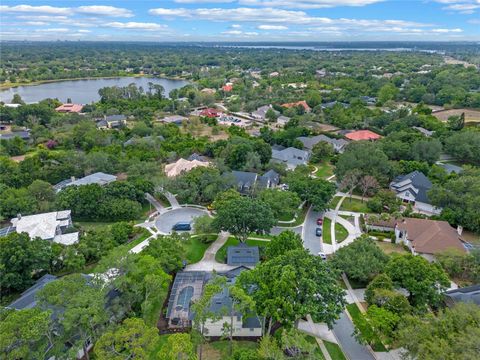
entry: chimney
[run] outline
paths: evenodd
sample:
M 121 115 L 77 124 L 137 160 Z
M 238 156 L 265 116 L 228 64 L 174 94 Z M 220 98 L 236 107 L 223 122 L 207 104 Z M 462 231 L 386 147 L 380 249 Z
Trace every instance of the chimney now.
M 70 178 L 71 182 L 74 182 L 76 180 L 75 177 L 76 176 L 71 176 L 71 180 Z
M 457 227 L 457 232 L 459 236 L 461 236 L 463 232 L 463 227 L 459 225 Z
M 22 217 L 21 213 L 18 213 L 17 216 L 17 217 L 19 221 Z

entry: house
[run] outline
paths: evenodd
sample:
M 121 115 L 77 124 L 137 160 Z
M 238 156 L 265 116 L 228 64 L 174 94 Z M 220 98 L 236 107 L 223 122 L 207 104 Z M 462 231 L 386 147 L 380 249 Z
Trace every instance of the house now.
M 357 131 L 353 131 L 346 134 L 345 137 L 350 140 L 355 141 L 361 141 L 370 140 L 372 141 L 380 139 L 382 136 L 373 132 L 369 130 L 359 130 Z
M 321 108 L 322 110 L 329 109 L 333 108 L 334 106 L 339 105 L 343 107 L 344 108 L 348 108 L 349 106 L 349 104 L 337 101 L 332 101 L 330 102 L 329 102 L 321 104 Z
M 366 228 L 369 230 L 385 232 L 394 232 L 396 226 L 398 222 L 404 220 L 401 218 L 396 218 L 388 214 L 382 214 L 379 216 L 371 214 L 371 215 L 366 214 L 364 217 L 365 221 Z
M 198 161 L 204 162 L 208 162 L 208 158 L 204 156 L 197 153 L 193 153 L 186 159 L 189 161 L 197 160 Z
M 28 141 L 30 138 L 30 132 L 29 130 L 25 130 L 23 131 L 17 131 L 6 133 L 0 134 L 0 140 L 10 140 L 16 137 L 18 137 L 24 140 Z
M 259 254 L 259 250 L 258 246 L 250 246 L 244 243 L 241 243 L 237 246 L 229 246 L 227 249 L 227 265 L 233 266 L 237 266 L 254 267 L 260 260 Z
M 434 133 L 434 131 L 430 131 L 422 127 L 419 127 L 416 126 L 412 127 L 412 128 L 418 131 L 423 134 L 423 135 L 427 137 L 431 137 Z
M 268 110 L 273 109 L 272 106 L 273 105 L 265 105 L 258 108 L 253 112 L 252 111 L 251 115 L 255 120 L 264 121 L 266 120 L 266 112 L 267 114 Z M 277 114 L 278 116 L 279 112 L 275 110 L 274 110 L 275 114 Z
M 281 115 L 277 117 L 277 124 L 282 125 L 280 126 L 285 126 L 290 120 L 290 118 L 282 115 Z
M 9 309 L 21 310 L 34 308 L 37 304 L 36 300 L 36 296 L 37 292 L 44 288 L 47 284 L 57 279 L 55 275 L 46 274 L 36 281 L 36 283 L 31 287 L 23 292 L 19 298 L 7 306 L 8 310 Z
M 101 120 L 96 123 L 98 129 L 115 129 L 120 128 L 126 125 L 127 123 L 127 119 L 125 115 L 109 115 L 111 116 L 106 116 Z
M 31 239 L 38 237 L 44 240 L 49 240 L 64 245 L 70 245 L 78 242 L 79 234 L 78 232 L 67 232 L 72 228 L 71 211 L 69 210 L 39 214 L 25 216 L 19 215 L 11 220 L 12 227 L 8 228 L 7 234 L 14 231 L 18 233 L 26 232 Z
M 271 77 L 278 77 L 280 75 L 279 72 L 275 71 L 273 72 L 272 72 L 268 75 Z
M 218 273 L 218 276 L 224 276 L 227 280 L 227 285 L 218 293 L 212 297 L 209 310 L 213 313 L 219 315 L 220 319 L 213 321 L 209 319 L 205 324 L 205 332 L 208 337 L 222 337 L 224 334 L 224 322 L 230 324 L 233 314 L 233 336 L 237 338 L 246 337 L 260 337 L 262 333 L 262 327 L 260 322 L 257 317 L 252 313 L 250 316 L 234 311 L 232 315 L 232 300 L 229 294 L 229 286 L 235 283 L 236 279 L 241 272 L 249 269 L 246 267 L 240 266 L 223 273 Z M 168 322 L 168 326 L 171 330 L 180 331 L 191 327 L 194 318 L 194 314 L 191 309 L 191 305 L 201 297 L 205 286 L 214 276 L 211 272 L 197 271 L 183 271 L 177 273 L 171 289 L 166 316 Z
M 451 290 L 444 292 L 445 301 L 448 306 L 452 306 L 459 302 L 466 303 L 473 303 L 480 306 L 480 283 L 475 285 Z
M 396 223 L 395 230 L 396 242 L 405 244 L 411 251 L 413 255 L 420 255 L 424 257 L 429 261 L 433 261 L 435 255 L 448 249 L 455 249 L 464 253 L 467 251 L 460 234 L 457 230 L 450 226 L 448 222 L 444 221 L 413 218 L 406 218 Z
M 282 149 L 278 148 L 272 148 L 272 160 L 277 162 L 286 164 L 287 168 L 291 170 L 295 169 L 299 165 L 307 165 L 309 157 L 309 152 L 292 147 Z
M 290 103 L 286 103 L 281 105 L 282 107 L 291 108 L 300 106 L 304 108 L 305 112 L 310 112 L 311 110 L 310 106 L 309 106 L 305 100 L 301 100 L 303 101 L 299 101 Z
M 207 109 L 203 109 L 200 113 L 200 116 L 204 116 L 210 118 L 215 118 L 220 116 L 221 115 L 219 111 L 217 109 L 211 108 L 205 108 Z
M 189 119 L 185 117 L 178 115 L 170 115 L 172 116 L 167 116 L 159 120 L 160 122 L 167 123 L 173 123 L 177 125 L 180 125 L 185 121 Z
M 79 179 L 75 179 L 75 177 L 71 177 L 70 179 L 64 180 L 53 187 L 56 192 L 58 192 L 65 188 L 69 186 L 80 186 L 84 185 L 97 184 L 101 186 L 108 184 L 117 180 L 117 176 L 100 172 L 96 172 L 98 173 L 91 174 Z
M 365 104 L 369 106 L 373 106 L 376 105 L 377 99 L 375 97 L 365 96 L 361 96 L 360 98 Z
M 248 195 L 252 193 L 255 189 L 260 188 L 264 189 L 267 188 L 274 188 L 279 184 L 280 180 L 280 175 L 273 170 L 270 170 L 261 176 L 256 173 L 252 172 L 238 171 L 234 171 L 223 174 L 226 176 L 231 176 L 233 179 L 233 183 L 236 187 L 239 192 L 244 195 Z
M 221 90 L 222 89 L 225 92 L 231 92 L 233 89 L 233 84 L 231 83 L 227 83 L 226 85 L 222 86 Z
M 216 92 L 216 90 L 211 88 L 205 88 L 200 91 L 205 94 L 214 95 Z
M 67 103 L 61 105 L 55 109 L 57 112 L 64 113 L 80 113 L 83 108 L 83 105 L 81 104 L 75 104 Z
M 296 138 L 304 145 L 304 149 L 311 152 L 316 144 L 323 141 L 328 143 L 332 145 L 334 149 L 337 153 L 343 153 L 344 149 L 349 142 L 343 139 L 337 139 L 328 137 L 324 135 L 318 135 L 313 137 L 300 137 Z
M 194 160 L 191 161 L 181 158 L 173 163 L 165 165 L 165 172 L 168 177 L 174 177 L 179 175 L 182 173 L 191 171 L 192 169 L 200 166 L 205 168 L 211 164 L 209 162 Z
M 165 140 L 164 136 L 158 135 L 160 136 L 146 136 L 141 138 L 137 137 L 133 137 L 123 143 L 124 147 L 137 145 L 139 144 L 143 144 L 154 145 L 156 141 L 160 142 Z
M 433 206 L 430 201 L 428 195 L 428 191 L 432 188 L 432 184 L 430 181 L 422 172 L 416 170 L 408 174 L 397 176 L 390 184 L 390 189 L 393 190 L 398 198 L 405 202 L 413 204 L 415 210 L 429 214 L 439 214 L 442 210 Z

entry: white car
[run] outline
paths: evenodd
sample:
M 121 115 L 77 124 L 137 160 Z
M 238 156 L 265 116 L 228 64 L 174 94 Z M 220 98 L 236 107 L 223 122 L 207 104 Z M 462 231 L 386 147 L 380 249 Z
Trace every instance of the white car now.
M 321 252 L 319 252 L 318 255 L 322 260 L 326 261 L 327 259 L 327 257 L 325 253 Z

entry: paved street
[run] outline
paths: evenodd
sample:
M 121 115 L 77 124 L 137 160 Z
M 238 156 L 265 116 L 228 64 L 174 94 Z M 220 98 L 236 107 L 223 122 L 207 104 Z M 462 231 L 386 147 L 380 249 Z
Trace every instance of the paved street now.
M 277 235 L 284 231 L 290 230 L 300 235 L 302 235 L 302 227 L 300 224 L 300 226 L 288 228 L 289 227 L 281 227 L 275 226 L 270 232 L 271 235 Z
M 173 225 L 179 222 L 190 222 L 196 217 L 204 215 L 208 213 L 206 210 L 201 210 L 201 209 L 185 207 L 186 208 L 179 208 L 175 209 L 165 212 L 157 217 L 155 221 L 155 225 L 159 232 L 163 234 L 167 234 L 171 233 Z
M 344 311 L 341 315 L 340 319 L 334 324 L 333 331 L 338 339 L 342 349 L 346 354 L 349 359 L 354 360 L 375 360 L 375 358 L 366 347 L 358 343 L 352 334 L 353 334 L 354 330 L 354 326 L 353 324 Z
M 322 227 L 318 225 L 317 226 L 316 222 L 319 217 L 321 217 L 322 213 L 314 211 L 311 208 L 307 213 L 306 218 L 304 224 L 303 235 L 304 247 L 309 250 L 311 254 L 316 255 L 323 250 L 320 237 L 316 236 L 315 232 L 317 227 Z

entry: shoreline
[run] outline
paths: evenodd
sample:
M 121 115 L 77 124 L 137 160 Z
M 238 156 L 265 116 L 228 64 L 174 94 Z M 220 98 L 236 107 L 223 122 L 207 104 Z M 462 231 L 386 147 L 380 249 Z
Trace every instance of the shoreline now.
M 70 81 L 92 80 L 103 79 L 107 79 L 124 78 L 131 77 L 135 78 L 146 77 L 157 78 L 171 80 L 179 80 L 192 81 L 181 77 L 171 77 L 159 75 L 160 76 L 154 76 L 138 74 L 130 74 L 128 75 L 104 76 L 94 77 L 96 76 L 88 77 L 72 78 L 56 79 L 42 80 L 34 81 L 26 83 L 22 82 L 23 83 L 16 83 L 6 84 L 4 83 L 0 85 L 0 91 L 5 90 L 26 86 L 33 86 L 45 84 L 50 83 Z

